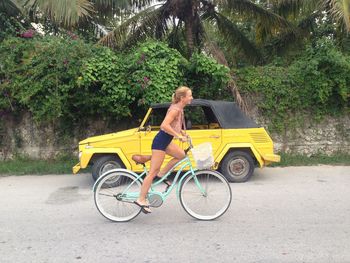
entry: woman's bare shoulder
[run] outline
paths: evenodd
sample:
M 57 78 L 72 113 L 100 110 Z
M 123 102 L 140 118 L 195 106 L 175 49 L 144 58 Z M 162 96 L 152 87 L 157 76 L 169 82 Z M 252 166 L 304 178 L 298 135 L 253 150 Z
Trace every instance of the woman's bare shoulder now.
M 182 110 L 182 108 L 175 104 L 171 104 L 169 108 L 168 107 L 168 111 L 173 110 L 175 110 L 181 112 Z

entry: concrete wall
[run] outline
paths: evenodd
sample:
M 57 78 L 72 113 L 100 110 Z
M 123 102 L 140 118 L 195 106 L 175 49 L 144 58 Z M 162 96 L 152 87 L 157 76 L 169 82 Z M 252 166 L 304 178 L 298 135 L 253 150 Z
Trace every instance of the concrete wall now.
M 40 125 L 35 122 L 30 114 L 24 114 L 20 117 L 8 116 L 1 116 L 0 125 L 0 160 L 11 159 L 16 153 L 29 156 L 33 158 L 40 158 L 44 159 L 51 158 L 61 154 L 71 153 L 76 154 L 78 142 L 83 139 L 92 136 L 104 134 L 137 126 L 137 122 L 126 121 L 119 123 L 108 123 L 102 120 L 92 120 L 88 121 L 84 124 L 84 128 L 76 129 L 68 132 L 63 130 L 54 122 Z M 345 116 L 338 118 L 333 118 L 329 117 L 318 123 L 305 120 L 302 128 L 293 129 L 283 134 L 270 133 L 275 143 L 275 151 L 309 155 L 317 153 L 323 153 L 330 154 L 341 151 L 342 152 L 350 153 L 350 116 Z M 261 116 L 254 114 L 253 118 L 260 124 L 266 127 L 268 122 Z M 70 132 L 74 134 L 73 136 L 67 136 Z M 74 123 L 70 126 L 75 127 Z

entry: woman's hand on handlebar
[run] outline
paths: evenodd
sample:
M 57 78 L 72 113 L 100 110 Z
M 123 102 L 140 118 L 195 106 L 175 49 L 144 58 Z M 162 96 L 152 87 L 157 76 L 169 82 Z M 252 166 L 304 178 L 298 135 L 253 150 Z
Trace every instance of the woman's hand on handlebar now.
M 182 134 L 175 137 L 175 138 L 181 141 L 182 142 L 188 142 L 189 138 L 189 135 L 182 133 L 180 133 Z
M 188 138 L 187 136 L 178 136 L 177 139 L 178 139 L 182 142 L 187 142 Z

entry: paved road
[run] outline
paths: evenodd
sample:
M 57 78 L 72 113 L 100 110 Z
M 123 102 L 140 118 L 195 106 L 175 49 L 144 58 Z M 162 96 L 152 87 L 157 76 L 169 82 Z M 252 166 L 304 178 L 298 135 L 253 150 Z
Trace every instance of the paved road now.
M 95 208 L 91 190 L 92 180 L 88 174 L 76 175 L 20 176 L 0 177 L 0 262 L 168 262 L 316 262 L 350 262 L 350 167 L 317 166 L 313 167 L 268 168 L 257 170 L 251 181 L 243 184 L 232 184 L 233 200 L 230 208 L 226 214 L 216 221 L 204 222 L 194 220 L 183 211 L 175 196 L 171 196 L 169 201 L 149 215 L 141 215 L 129 223 L 112 223 L 102 217 Z

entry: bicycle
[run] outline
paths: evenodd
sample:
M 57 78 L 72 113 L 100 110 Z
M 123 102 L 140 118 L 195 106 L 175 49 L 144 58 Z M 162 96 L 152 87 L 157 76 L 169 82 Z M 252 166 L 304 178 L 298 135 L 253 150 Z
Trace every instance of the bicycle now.
M 231 189 L 229 184 L 225 177 L 220 173 L 216 171 L 208 169 L 204 169 L 198 170 L 193 167 L 187 154 L 193 147 L 191 139 L 189 138 L 189 147 L 185 150 L 186 156 L 178 162 L 160 179 L 152 184 L 147 197 L 151 207 L 160 207 L 170 194 L 175 187 L 177 187 L 176 192 L 182 207 L 189 215 L 199 220 L 213 220 L 221 216 L 226 212 L 230 205 L 232 197 Z M 138 163 L 144 166 L 144 170 L 141 174 L 137 174 L 132 171 L 121 168 L 110 170 L 105 173 L 98 178 L 93 187 L 95 204 L 99 212 L 106 218 L 115 222 L 125 222 L 131 220 L 140 214 L 141 208 L 133 203 L 138 197 L 143 179 L 148 173 L 145 163 Z M 175 176 L 172 184 L 166 188 L 163 192 L 156 191 L 155 187 L 162 183 L 175 169 L 176 167 L 180 167 Z M 180 178 L 181 173 L 186 167 L 190 168 Z

